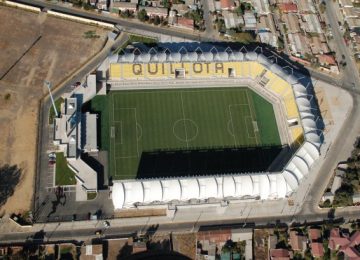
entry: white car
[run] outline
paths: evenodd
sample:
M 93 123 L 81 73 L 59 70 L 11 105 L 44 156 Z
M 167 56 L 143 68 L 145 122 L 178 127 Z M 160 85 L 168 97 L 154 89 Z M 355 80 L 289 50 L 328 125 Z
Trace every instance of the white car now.
M 110 227 L 110 223 L 108 221 L 104 221 L 103 223 L 105 228 L 109 228 Z

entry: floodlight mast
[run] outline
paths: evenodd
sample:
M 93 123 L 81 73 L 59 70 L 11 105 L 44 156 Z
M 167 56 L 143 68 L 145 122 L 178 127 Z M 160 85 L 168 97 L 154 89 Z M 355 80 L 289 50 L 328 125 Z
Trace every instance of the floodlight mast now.
M 57 116 L 58 118 L 58 112 L 56 108 L 56 107 L 51 91 L 51 83 L 49 81 L 45 81 L 45 85 L 46 85 L 49 91 L 49 93 L 52 103 L 56 118 Z

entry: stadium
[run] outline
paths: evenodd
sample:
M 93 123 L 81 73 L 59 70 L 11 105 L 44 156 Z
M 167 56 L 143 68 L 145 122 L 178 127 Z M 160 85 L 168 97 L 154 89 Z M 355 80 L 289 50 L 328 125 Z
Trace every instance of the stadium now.
M 287 66 L 281 66 L 274 57 L 265 55 L 260 51 L 251 51 L 212 47 L 205 50 L 199 47 L 195 49 L 180 47 L 176 51 L 165 48 L 152 48 L 146 51 L 135 48 L 110 56 L 107 62 L 107 88 L 111 90 L 106 96 L 106 124 L 102 120 L 101 140 L 108 143 L 110 172 L 113 182 L 111 194 L 115 210 L 140 207 L 164 207 L 180 205 L 224 204 L 244 200 L 262 200 L 286 198 L 294 192 L 320 155 L 320 148 L 323 141 L 317 105 L 309 78 Z

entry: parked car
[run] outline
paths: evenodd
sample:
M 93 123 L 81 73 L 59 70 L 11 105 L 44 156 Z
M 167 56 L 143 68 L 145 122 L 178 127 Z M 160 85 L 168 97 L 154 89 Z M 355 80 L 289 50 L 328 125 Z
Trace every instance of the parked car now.
M 105 228 L 109 228 L 110 227 L 110 223 L 108 221 L 104 221 L 103 224 Z

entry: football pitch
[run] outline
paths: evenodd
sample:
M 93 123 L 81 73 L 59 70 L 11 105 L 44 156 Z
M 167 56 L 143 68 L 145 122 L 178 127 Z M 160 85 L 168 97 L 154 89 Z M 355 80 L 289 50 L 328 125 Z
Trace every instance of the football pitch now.
M 274 145 L 280 145 L 280 140 L 272 105 L 261 97 L 246 87 L 227 88 L 193 89 L 159 90 L 124 91 L 111 91 L 106 98 L 107 102 L 107 126 L 102 126 L 102 130 L 109 140 L 109 172 L 113 179 L 132 179 L 136 178 L 142 154 L 146 152 L 167 151 L 210 149 L 218 149 L 236 147 L 248 147 Z

